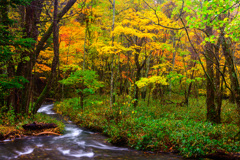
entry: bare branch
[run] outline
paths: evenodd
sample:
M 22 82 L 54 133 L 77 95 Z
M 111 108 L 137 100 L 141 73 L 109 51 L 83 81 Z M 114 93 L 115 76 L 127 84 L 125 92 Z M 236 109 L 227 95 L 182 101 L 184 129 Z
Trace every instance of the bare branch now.
M 113 7 L 113 3 L 112 0 L 109 0 L 109 1 Z

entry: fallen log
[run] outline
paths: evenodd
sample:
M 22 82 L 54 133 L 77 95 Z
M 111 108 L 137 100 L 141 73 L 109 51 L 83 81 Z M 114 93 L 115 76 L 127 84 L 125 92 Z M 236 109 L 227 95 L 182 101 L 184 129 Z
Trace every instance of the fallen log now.
M 31 124 L 25 124 L 21 126 L 26 130 L 39 130 L 44 129 L 55 128 L 58 126 L 56 124 L 52 123 L 40 123 L 34 122 Z
M 36 136 L 48 134 L 49 135 L 62 135 L 54 132 L 40 132 L 42 133 L 33 134 Z

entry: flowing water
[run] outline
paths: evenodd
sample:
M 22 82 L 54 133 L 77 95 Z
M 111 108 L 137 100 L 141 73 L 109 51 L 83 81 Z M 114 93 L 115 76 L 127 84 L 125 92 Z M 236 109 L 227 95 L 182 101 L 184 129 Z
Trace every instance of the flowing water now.
M 146 153 L 123 147 L 114 146 L 106 142 L 107 137 L 101 135 L 81 128 L 76 125 L 70 121 L 64 121 L 61 115 L 56 114 L 52 109 L 53 108 L 53 104 L 49 105 L 44 105 L 37 111 L 47 114 L 56 118 L 63 121 L 66 125 L 64 134 L 60 136 L 49 136 L 27 137 L 13 141 L 6 140 L 0 144 L 0 160 L 15 159 L 19 159 L 30 160 L 28 159 L 41 160 L 45 159 L 48 160 L 73 160 L 77 159 L 98 160 L 104 159 L 105 160 L 112 160 L 110 159 L 119 160 L 171 160 L 178 160 L 182 159 L 181 157 L 173 154 L 152 154 Z

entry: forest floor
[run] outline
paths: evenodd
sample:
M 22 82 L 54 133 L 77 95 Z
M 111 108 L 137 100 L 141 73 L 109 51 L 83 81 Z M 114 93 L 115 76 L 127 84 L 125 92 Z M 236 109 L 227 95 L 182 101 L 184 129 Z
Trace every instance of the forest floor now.
M 20 116 L 16 117 L 12 116 L 15 114 L 11 114 L 11 116 L 8 112 L 6 113 L 1 115 L 0 124 L 0 142 L 4 140 L 8 139 L 13 141 L 15 138 L 21 138 L 27 136 L 36 136 L 46 134 L 59 135 L 63 132 L 64 128 L 65 127 L 63 123 L 49 116 L 45 115 L 41 113 L 37 113 L 36 115 L 32 116 Z M 26 124 L 30 124 L 34 122 L 48 123 L 52 123 L 57 124 L 57 127 L 55 128 L 42 129 L 34 130 L 24 130 L 22 126 L 22 125 Z
M 190 99 L 189 106 L 179 106 L 177 102 L 180 102 L 182 97 L 176 97 L 172 98 L 172 104 L 164 105 L 158 100 L 151 100 L 150 103 L 140 100 L 138 105 L 135 109 L 130 100 L 128 102 L 128 97 L 118 97 L 117 101 L 111 109 L 109 106 L 109 98 L 103 95 L 97 95 L 86 98 L 83 110 L 79 105 L 79 98 L 66 99 L 61 102 L 55 103 L 54 110 L 58 113 L 69 117 L 69 119 L 75 122 L 82 127 L 85 127 L 102 133 L 108 136 L 108 141 L 114 144 L 121 145 L 126 145 L 135 149 L 156 152 L 176 152 L 185 157 L 205 157 L 229 159 L 240 159 L 240 145 L 239 134 L 239 128 L 237 124 L 236 106 L 225 101 L 223 102 L 221 118 L 223 123 L 219 124 L 212 124 L 206 121 L 206 107 L 204 97 L 201 97 L 197 99 Z

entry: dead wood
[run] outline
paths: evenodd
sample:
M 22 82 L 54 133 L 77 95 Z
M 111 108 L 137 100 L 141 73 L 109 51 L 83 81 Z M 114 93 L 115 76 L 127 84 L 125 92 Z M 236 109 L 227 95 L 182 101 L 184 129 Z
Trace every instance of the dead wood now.
M 31 124 L 26 124 L 21 126 L 26 130 L 39 130 L 44 129 L 55 128 L 58 126 L 56 124 L 52 123 L 40 123 L 34 122 Z
M 44 131 L 46 132 L 41 132 L 33 135 L 35 135 L 36 136 L 48 134 L 49 135 L 62 135 L 54 132 L 50 132 Z

